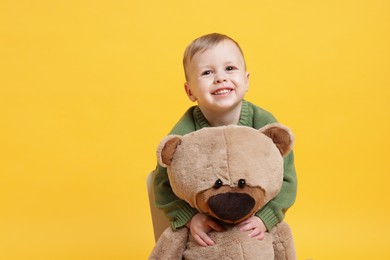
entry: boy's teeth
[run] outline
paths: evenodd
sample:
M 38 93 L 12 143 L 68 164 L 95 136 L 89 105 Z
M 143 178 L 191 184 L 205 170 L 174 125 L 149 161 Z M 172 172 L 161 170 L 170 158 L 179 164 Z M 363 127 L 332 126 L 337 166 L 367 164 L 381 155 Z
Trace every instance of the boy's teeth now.
M 230 89 L 221 89 L 223 90 L 219 90 L 213 93 L 216 95 L 219 95 L 229 93 L 230 91 Z

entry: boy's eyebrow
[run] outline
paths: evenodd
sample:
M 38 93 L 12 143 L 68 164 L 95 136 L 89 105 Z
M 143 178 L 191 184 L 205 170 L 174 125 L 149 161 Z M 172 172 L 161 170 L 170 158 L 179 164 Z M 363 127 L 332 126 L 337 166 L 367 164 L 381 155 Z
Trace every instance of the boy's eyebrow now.
M 213 68 L 213 65 L 208 63 L 200 64 L 196 63 L 195 65 L 194 63 L 194 68 L 200 70 L 206 69 Z
M 238 61 L 234 61 L 228 60 L 230 61 L 226 61 L 224 64 L 226 65 L 231 64 L 235 64 L 240 62 Z
M 230 64 L 243 63 L 242 61 L 238 60 L 228 60 L 224 62 L 223 61 L 223 65 Z M 203 64 L 200 65 L 196 67 L 210 67 L 214 65 L 207 64 L 203 65 Z
M 211 65 L 204 65 L 200 66 L 197 66 L 198 69 L 204 69 L 214 67 Z
M 225 61 L 223 64 L 223 66 L 234 65 L 236 66 L 242 64 L 240 65 L 244 66 L 244 62 L 237 60 L 227 60 L 229 61 Z

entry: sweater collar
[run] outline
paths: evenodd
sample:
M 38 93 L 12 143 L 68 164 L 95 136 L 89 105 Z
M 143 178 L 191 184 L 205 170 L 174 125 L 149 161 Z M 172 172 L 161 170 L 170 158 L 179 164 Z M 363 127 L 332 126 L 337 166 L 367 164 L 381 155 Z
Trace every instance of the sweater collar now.
M 198 130 L 205 127 L 210 127 L 210 126 L 207 121 L 199 107 L 200 106 L 196 106 L 193 112 L 193 114 L 196 126 L 196 130 Z M 238 125 L 249 126 L 251 126 L 250 118 L 248 118 L 249 112 L 249 106 L 247 101 L 243 100 L 242 103 L 241 107 L 241 111 L 239 120 Z

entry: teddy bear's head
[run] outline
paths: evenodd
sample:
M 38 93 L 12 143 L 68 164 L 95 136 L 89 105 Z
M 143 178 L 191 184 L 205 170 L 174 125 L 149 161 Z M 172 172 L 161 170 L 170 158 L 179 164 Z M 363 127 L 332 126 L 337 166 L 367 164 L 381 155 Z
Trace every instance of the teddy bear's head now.
M 283 179 L 283 157 L 291 151 L 294 137 L 289 129 L 279 124 L 270 124 L 258 130 L 243 126 L 229 126 L 206 128 L 183 136 L 171 135 L 163 139 L 158 147 L 157 154 L 159 162 L 162 166 L 167 167 L 168 175 L 172 189 L 176 195 L 187 202 L 193 207 L 204 213 L 228 223 L 237 223 L 251 216 L 279 193 Z

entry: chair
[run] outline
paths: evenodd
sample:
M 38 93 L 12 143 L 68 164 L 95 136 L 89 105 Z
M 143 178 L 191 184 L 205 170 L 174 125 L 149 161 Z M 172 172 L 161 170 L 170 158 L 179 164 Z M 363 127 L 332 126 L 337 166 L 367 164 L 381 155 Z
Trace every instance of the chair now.
M 153 172 L 151 172 L 147 177 L 147 182 L 146 180 L 148 193 L 150 208 L 153 226 L 155 242 L 157 242 L 160 236 L 165 229 L 170 226 L 170 224 L 163 212 L 155 207 L 155 198 L 153 188 Z

